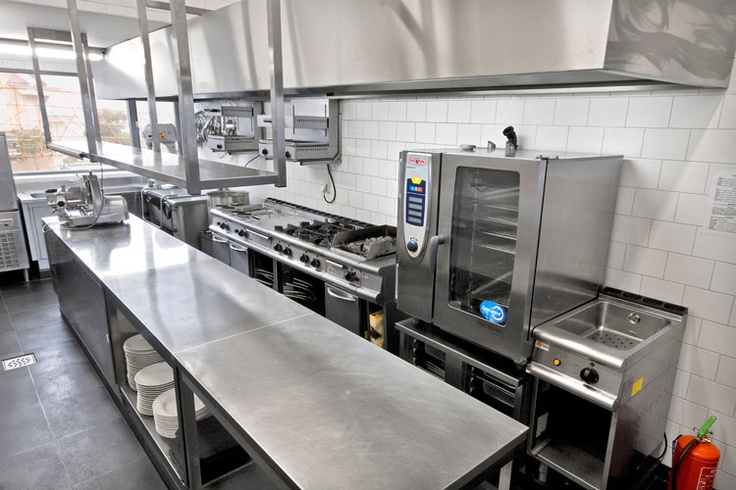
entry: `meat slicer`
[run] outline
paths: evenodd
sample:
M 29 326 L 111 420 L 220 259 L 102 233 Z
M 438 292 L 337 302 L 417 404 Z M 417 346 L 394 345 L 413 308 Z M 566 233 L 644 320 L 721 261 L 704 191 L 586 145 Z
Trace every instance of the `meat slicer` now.
M 79 185 L 62 186 L 57 189 L 51 189 L 46 192 L 47 200 L 50 205 L 59 216 L 61 223 L 71 227 L 89 227 L 102 224 L 118 223 L 128 219 L 129 215 L 126 200 L 120 196 L 104 196 L 96 176 L 91 173 L 87 175 L 82 175 L 79 180 Z

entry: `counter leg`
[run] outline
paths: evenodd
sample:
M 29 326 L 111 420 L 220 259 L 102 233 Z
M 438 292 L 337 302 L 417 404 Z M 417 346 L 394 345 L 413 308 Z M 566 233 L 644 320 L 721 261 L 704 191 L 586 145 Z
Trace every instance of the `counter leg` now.
M 178 412 L 180 416 L 181 432 L 182 439 L 186 464 L 186 478 L 188 483 L 187 487 L 191 490 L 199 490 L 202 488 L 196 416 L 195 414 L 193 393 L 182 374 L 180 370 L 176 367 L 175 372 L 175 385 L 177 389 L 177 396 Z
M 510 490 L 511 486 L 511 481 L 512 469 L 513 461 L 509 461 L 508 463 L 503 466 L 500 470 L 499 475 L 499 490 Z

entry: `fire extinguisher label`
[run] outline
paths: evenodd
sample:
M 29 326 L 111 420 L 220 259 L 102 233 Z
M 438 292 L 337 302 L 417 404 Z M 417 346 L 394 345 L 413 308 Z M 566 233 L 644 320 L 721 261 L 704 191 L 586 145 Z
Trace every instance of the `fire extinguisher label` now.
M 704 467 L 700 469 L 700 474 L 698 480 L 698 485 L 696 490 L 709 490 L 713 489 L 714 482 L 716 474 L 717 467 Z

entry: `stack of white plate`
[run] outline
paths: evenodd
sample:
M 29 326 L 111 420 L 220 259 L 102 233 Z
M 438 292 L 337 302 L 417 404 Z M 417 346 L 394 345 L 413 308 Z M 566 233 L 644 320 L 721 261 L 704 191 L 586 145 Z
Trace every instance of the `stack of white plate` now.
M 158 433 L 163 437 L 170 438 L 174 438 L 179 427 L 175 389 L 170 389 L 158 396 L 152 406 L 155 428 Z M 194 407 L 196 420 L 199 421 L 209 416 L 209 411 L 196 395 L 194 395 Z
M 137 388 L 135 382 L 135 376 L 143 368 L 162 361 L 161 357 L 141 335 L 134 335 L 126 340 L 123 345 L 126 361 L 128 385 L 135 391 Z
M 146 367 L 140 370 L 135 377 L 135 383 L 137 387 L 138 394 L 137 399 L 137 409 L 139 413 L 149 416 L 153 416 L 152 405 L 158 396 L 174 387 L 174 373 L 172 368 L 165 362 L 160 362 Z

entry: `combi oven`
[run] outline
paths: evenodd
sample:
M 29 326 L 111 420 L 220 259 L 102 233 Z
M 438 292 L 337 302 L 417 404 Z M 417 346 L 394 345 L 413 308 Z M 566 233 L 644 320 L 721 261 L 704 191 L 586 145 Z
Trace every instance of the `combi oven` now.
M 526 364 L 531 352 L 531 328 L 594 298 L 603 281 L 617 192 L 621 157 L 571 154 L 543 154 L 527 151 L 473 149 L 469 151 L 405 151 L 401 153 L 399 214 L 397 236 L 397 306 L 402 312 L 522 365 Z

